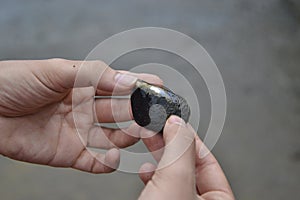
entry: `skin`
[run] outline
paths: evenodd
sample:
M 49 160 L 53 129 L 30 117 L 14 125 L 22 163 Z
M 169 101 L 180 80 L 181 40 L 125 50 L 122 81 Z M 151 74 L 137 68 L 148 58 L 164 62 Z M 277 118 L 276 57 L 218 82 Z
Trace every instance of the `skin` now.
M 108 173 L 114 171 L 119 164 L 120 156 L 118 149 L 132 145 L 138 141 L 140 137 L 159 163 L 157 167 L 149 163 L 144 164 L 140 170 L 140 177 L 146 185 L 139 199 L 200 199 L 213 200 L 217 199 L 232 200 L 234 197 L 224 174 L 216 160 L 210 152 L 204 157 L 199 155 L 206 151 L 203 144 L 189 124 L 185 124 L 179 117 L 171 116 L 165 125 L 163 137 L 140 127 L 134 123 L 125 130 L 104 128 L 95 125 L 95 122 L 119 122 L 131 120 L 132 116 L 129 99 L 94 99 L 95 95 L 107 96 L 118 95 L 129 95 L 138 78 L 157 85 L 163 85 L 161 79 L 156 76 L 148 74 L 136 74 L 124 71 L 113 70 L 101 61 L 76 61 L 60 59 L 49 59 L 51 60 L 0 61 L 0 154 L 7 157 L 17 160 L 56 167 L 68 167 L 92 173 Z M 106 155 L 87 150 L 86 147 L 107 149 Z
M 112 69 L 100 61 L 86 61 L 81 68 L 82 61 L 74 61 L 59 59 L 49 59 L 51 60 L 27 61 L 0 61 L 0 124 L 1 130 L 0 153 L 12 159 L 57 167 L 70 167 L 92 173 L 106 173 L 114 171 L 118 165 L 120 157 L 118 148 L 127 147 L 137 142 L 140 128 L 135 123 L 125 130 L 131 134 L 127 134 L 122 131 L 99 127 L 94 125 L 95 122 L 103 122 L 126 121 L 132 118 L 130 113 L 129 100 L 123 99 L 94 99 L 94 95 L 120 95 L 127 94 L 133 87 L 136 78 L 158 84 L 163 84 L 157 76 L 146 74 L 136 74 L 120 72 L 128 76 L 118 81 L 131 79 L 126 85 L 117 84 L 116 77 L 119 72 Z M 86 150 L 86 146 L 97 148 L 103 148 L 108 150 L 105 155 Z M 116 116 L 112 116 L 113 110 L 119 110 Z M 78 130 L 82 138 L 82 142 L 77 134 Z M 78 80 L 74 86 L 76 75 Z M 98 81 L 99 76 L 103 77 Z
M 235 200 L 230 186 L 220 166 L 214 156 L 208 151 L 191 126 L 187 124 L 180 118 L 176 116 L 171 116 L 167 121 L 164 129 L 163 136 L 159 135 L 155 135 L 151 137 L 146 137 L 153 134 L 149 131 L 145 131 L 142 133 L 143 141 L 148 148 L 153 154 L 154 158 L 160 163 L 156 166 L 148 162 L 141 166 L 139 175 L 141 179 L 146 185 L 139 198 L 139 200 L 161 200 L 165 199 L 180 200 L 184 199 L 207 200 Z M 164 151 L 158 150 L 164 148 Z

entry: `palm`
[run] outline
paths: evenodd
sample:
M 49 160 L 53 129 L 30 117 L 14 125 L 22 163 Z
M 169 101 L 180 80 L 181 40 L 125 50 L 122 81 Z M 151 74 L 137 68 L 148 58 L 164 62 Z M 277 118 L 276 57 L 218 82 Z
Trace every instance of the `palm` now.
M 115 122 L 110 105 L 116 105 L 119 112 L 119 121 L 125 121 L 130 120 L 128 100 L 94 99 L 95 91 L 89 80 L 97 80 L 99 75 L 103 73 L 104 83 L 97 85 L 97 91 L 106 95 L 112 93 L 111 89 L 115 87 L 114 77 L 116 72 L 100 62 L 88 62 L 84 69 L 83 85 L 73 89 L 74 80 L 81 62 L 77 61 L 53 60 L 46 61 L 30 61 L 16 62 L 13 67 L 2 67 L 0 75 L 1 82 L 0 87 L 0 125 L 3 136 L 0 142 L 0 152 L 4 155 L 15 159 L 29 162 L 54 166 L 69 167 L 96 173 L 109 172 L 118 166 L 119 152 L 114 147 L 121 148 L 134 144 L 139 139 L 127 134 L 123 130 L 103 128 L 94 125 L 95 122 Z M 108 149 L 106 154 L 95 153 L 87 150 L 86 146 Z M 159 81 L 158 77 L 142 74 L 136 77 L 154 82 Z M 136 124 L 132 124 L 126 131 L 137 135 L 139 128 Z M 130 90 L 131 86 L 120 86 L 122 92 Z
M 7 149 L 9 157 L 19 160 L 41 164 L 48 164 L 52 166 L 57 166 L 70 167 L 74 165 L 84 150 L 87 143 L 87 139 L 88 133 L 94 123 L 93 114 L 93 88 L 88 88 L 84 89 L 72 89 L 80 92 L 80 99 L 77 99 L 78 105 L 73 105 L 76 108 L 72 108 L 72 92 L 59 95 L 54 95 L 53 101 L 54 103 L 38 109 L 32 114 L 14 118 L 6 118 L 5 122 L 15 129 L 11 134 L 8 143 L 14 143 L 11 145 L 6 145 L 12 148 Z M 77 135 L 77 130 L 79 130 L 83 140 Z M 76 127 L 74 121 L 74 116 L 81 120 L 76 120 Z M 49 96 L 52 92 L 45 91 Z M 27 105 L 30 103 L 22 102 Z M 26 134 L 26 140 L 23 139 Z M 57 102 L 62 96 L 63 98 Z

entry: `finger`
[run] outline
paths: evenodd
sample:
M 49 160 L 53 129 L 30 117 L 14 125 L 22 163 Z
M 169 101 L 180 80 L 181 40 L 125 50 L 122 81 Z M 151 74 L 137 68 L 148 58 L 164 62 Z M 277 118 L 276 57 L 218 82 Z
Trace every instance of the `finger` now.
M 116 149 L 111 149 L 107 151 L 105 155 L 103 154 L 92 152 L 85 149 L 84 149 L 80 155 L 72 166 L 72 168 L 87 172 L 94 173 L 109 173 L 115 171 L 117 168 L 119 164 L 120 158 L 120 154 L 118 150 Z
M 213 191 L 218 191 L 226 193 L 229 195 L 233 196 L 233 194 L 229 184 L 224 174 L 222 169 L 213 155 L 205 146 L 191 126 L 192 125 L 188 125 L 189 130 L 193 132 L 195 134 L 196 138 L 196 180 L 197 188 L 200 194 L 204 194 Z
M 129 75 L 122 74 L 111 68 L 101 61 L 80 61 L 57 59 L 55 59 L 50 61 L 54 66 L 56 70 L 55 79 L 58 80 L 55 84 L 56 84 L 65 89 L 69 89 L 79 87 L 86 87 L 93 86 L 97 90 L 112 93 L 113 91 L 117 92 L 128 91 L 134 87 L 135 83 L 138 78 L 133 76 Z
M 194 158 L 195 151 L 194 136 L 192 132 L 188 129 L 185 123 L 182 119 L 177 116 L 173 115 L 167 121 L 165 127 L 163 131 L 163 136 L 165 143 L 165 147 L 163 155 L 159 163 L 158 167 L 163 173 L 167 174 L 177 172 L 178 168 L 183 172 L 188 174 L 190 176 L 194 170 L 195 166 L 195 156 Z M 187 170 L 182 170 L 185 169 Z
M 101 98 L 103 99 L 97 99 L 96 102 L 96 113 L 98 117 L 98 121 L 101 122 L 110 122 L 127 121 L 133 119 L 132 114 L 131 108 L 130 99 L 107 99 Z M 162 81 L 158 76 L 149 74 L 140 74 L 123 71 L 118 71 L 124 74 L 129 75 L 148 82 L 154 84 L 162 86 L 163 82 Z M 100 94 L 105 95 L 127 95 L 131 93 L 132 92 L 132 88 L 128 88 L 131 90 L 113 91 L 105 91 L 97 90 L 97 94 L 100 95 Z
M 155 169 L 156 171 L 156 166 L 150 163 L 146 163 L 142 165 L 139 171 L 139 176 L 141 180 L 142 180 L 145 185 L 149 182 L 154 174 Z
M 87 87 L 92 86 L 100 90 L 111 90 L 115 87 L 115 82 L 114 80 L 117 74 L 117 72 L 109 67 L 101 61 L 83 61 L 75 60 L 55 59 L 51 59 L 50 62 L 52 66 L 56 72 L 53 76 L 58 79 L 58 84 L 63 88 L 67 89 L 71 89 L 75 87 Z M 133 85 L 135 80 L 131 80 Z M 100 79 L 101 81 L 102 84 L 100 84 Z
M 163 137 L 166 144 L 165 148 L 164 153 L 156 171 L 152 178 L 153 185 L 155 185 L 160 188 L 180 188 L 180 190 L 171 191 L 165 191 L 171 199 L 180 196 L 187 196 L 196 195 L 195 180 L 195 149 L 194 136 L 192 132 L 187 128 L 185 122 L 177 116 L 171 116 L 167 121 L 164 130 Z
M 151 84 L 157 85 L 159 86 L 163 86 L 163 80 L 158 76 L 153 74 L 143 73 L 136 73 L 128 71 L 122 70 L 118 70 L 118 72 L 133 76 L 137 77 L 137 78 L 145 81 Z
M 46 60 L 49 66 L 42 71 L 34 69 L 34 70 L 41 73 L 38 75 L 40 79 L 44 80 L 50 88 L 53 88 L 57 91 L 65 91 L 73 88 L 82 87 L 88 87 L 93 86 L 98 95 L 102 95 L 121 94 L 128 93 L 134 88 L 136 80 L 139 78 L 149 82 L 158 84 L 158 85 L 162 84 L 161 79 L 154 75 L 146 74 L 125 73 L 123 70 L 121 73 L 111 68 L 102 61 L 81 61 L 75 60 L 55 59 Z M 105 94 L 100 94 L 103 92 Z
M 132 115 L 130 99 L 96 99 L 95 102 L 95 109 L 97 117 L 98 122 L 105 123 L 120 122 L 129 121 L 133 119 Z
M 159 162 L 163 154 L 164 150 L 165 142 L 164 142 L 162 134 L 157 134 L 154 132 L 144 128 L 142 128 L 140 133 L 140 137 L 141 137 L 143 142 L 156 161 Z
M 132 145 L 138 142 L 139 140 L 139 133 L 141 128 L 142 127 L 138 126 L 135 122 L 128 127 L 124 129 L 113 129 L 96 126 L 92 127 L 89 131 L 87 139 L 87 145 L 88 147 L 99 148 L 108 149 L 117 147 L 118 148 L 124 148 Z
M 117 72 L 125 76 L 125 77 L 128 76 L 135 77 L 138 79 L 146 81 L 146 82 L 160 86 L 164 85 L 163 84 L 163 82 L 157 75 L 142 73 L 134 73 L 126 71 L 121 70 L 117 71 Z M 131 94 L 132 90 L 133 89 L 135 85 L 132 85 L 132 86 L 125 89 L 119 90 L 115 88 L 113 91 L 110 91 L 98 89 L 97 90 L 96 94 L 98 95 L 107 96 L 127 95 Z M 120 82 L 117 82 L 117 87 L 119 83 Z

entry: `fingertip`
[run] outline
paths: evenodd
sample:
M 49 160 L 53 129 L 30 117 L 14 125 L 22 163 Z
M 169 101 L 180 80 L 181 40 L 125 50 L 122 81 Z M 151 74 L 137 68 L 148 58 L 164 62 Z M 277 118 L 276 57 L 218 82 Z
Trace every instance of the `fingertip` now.
M 114 79 L 117 85 L 118 84 L 119 84 L 126 87 L 133 87 L 137 80 L 137 77 L 127 74 L 119 73 L 119 72 L 115 74 Z
M 150 171 L 150 173 L 155 171 L 156 170 L 156 166 L 154 164 L 150 163 L 144 163 L 140 168 L 139 173 L 149 173 Z
M 105 162 L 104 164 L 108 167 L 114 169 L 114 170 L 118 168 L 120 160 L 120 152 L 118 149 L 114 148 L 111 148 L 113 149 L 108 150 L 105 155 Z
M 168 118 L 167 123 L 170 124 L 176 124 L 180 126 L 186 126 L 186 124 L 183 119 L 176 115 L 172 115 Z
M 151 163 L 144 163 L 140 168 L 139 172 L 139 176 L 141 180 L 142 180 L 144 184 L 147 184 L 151 179 L 156 169 L 156 166 Z
M 158 85 L 159 86 L 163 86 L 164 82 L 163 81 L 159 76 L 150 74 L 145 74 L 148 75 L 149 79 L 148 83 L 149 82 L 151 84 Z
M 144 73 L 136 73 L 128 71 L 119 70 L 119 72 L 131 75 L 137 77 L 137 78 L 147 82 L 151 84 L 157 85 L 159 86 L 163 86 L 163 80 L 158 76 L 154 74 Z
M 180 129 L 185 128 L 186 128 L 186 124 L 183 119 L 175 115 L 172 115 L 168 118 L 163 131 L 163 136 L 166 143 L 169 143 L 174 137 Z

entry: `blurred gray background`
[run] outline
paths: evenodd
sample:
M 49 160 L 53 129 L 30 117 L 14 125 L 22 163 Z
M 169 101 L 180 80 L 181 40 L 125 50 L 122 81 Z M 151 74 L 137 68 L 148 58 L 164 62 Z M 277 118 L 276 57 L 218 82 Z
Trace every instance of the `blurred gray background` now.
M 105 1 L 87 0 L 50 0 L 46 1 L 36 0 L 19 1 L 13 0 L 0 0 L 0 59 L 42 59 L 56 57 L 71 59 L 83 59 L 101 41 L 114 34 L 132 28 L 148 26 L 156 26 L 174 29 L 189 35 L 205 47 L 216 63 L 223 77 L 227 93 L 228 109 L 226 122 L 223 133 L 213 151 L 223 167 L 237 198 L 245 200 L 262 199 L 297 199 L 300 195 L 300 52 L 300 3 L 296 0 L 267 0 L 263 1 L 237 0 L 218 1 L 206 0 L 174 0 L 170 1 L 152 0 Z M 0 200 L 37 199 L 103 199 L 107 200 L 124 199 L 136 199 L 143 187 L 137 175 L 118 172 L 106 175 L 93 175 L 69 169 L 60 169 L 23 163 L 0 157 Z M 141 52 L 115 62 L 112 67 L 126 69 L 146 61 L 159 62 L 166 64 L 183 67 L 187 65 L 184 61 L 173 59 L 172 55 L 154 52 Z M 194 85 L 203 85 L 199 78 L 190 77 Z M 204 118 L 209 117 L 209 103 L 204 110 Z M 199 125 L 204 131 L 208 119 Z

